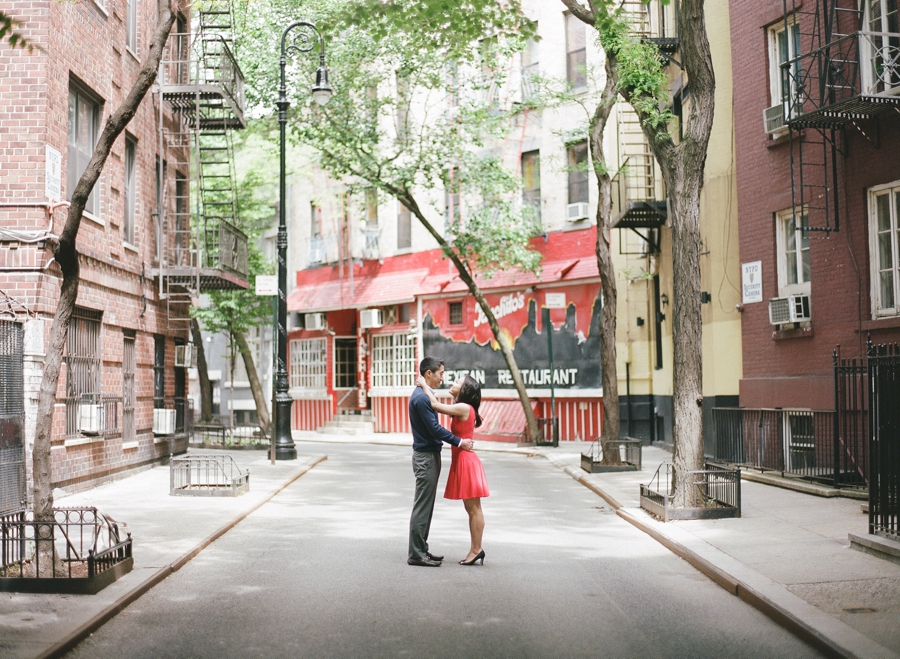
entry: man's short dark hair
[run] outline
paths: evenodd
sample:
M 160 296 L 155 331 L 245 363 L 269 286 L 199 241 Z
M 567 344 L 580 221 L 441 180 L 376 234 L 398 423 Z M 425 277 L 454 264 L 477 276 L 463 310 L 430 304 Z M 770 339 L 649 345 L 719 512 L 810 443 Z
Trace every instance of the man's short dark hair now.
M 421 362 L 419 368 L 420 375 L 424 376 L 427 371 L 431 371 L 436 373 L 439 369 L 444 364 L 443 360 L 428 356 L 426 356 Z

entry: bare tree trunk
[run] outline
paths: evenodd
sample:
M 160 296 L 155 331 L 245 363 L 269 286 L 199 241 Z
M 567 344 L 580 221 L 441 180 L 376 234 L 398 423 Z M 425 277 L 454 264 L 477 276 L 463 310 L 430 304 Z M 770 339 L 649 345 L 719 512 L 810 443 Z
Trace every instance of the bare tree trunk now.
M 199 322 L 195 317 L 191 321 L 191 329 L 193 342 L 198 355 L 197 364 L 198 377 L 200 390 L 200 422 L 209 423 L 212 419 L 212 392 L 210 384 L 207 361 L 205 355 L 205 348 Z
M 266 398 L 259 379 L 253 356 L 246 338 L 245 334 L 241 332 L 234 332 L 233 336 L 244 362 L 250 384 L 251 391 L 257 408 L 259 426 L 268 434 L 271 432 L 270 424 L 270 419 L 266 402 Z
M 618 450 L 610 451 L 605 450 L 607 442 L 620 439 L 620 416 L 617 373 L 616 326 L 617 296 L 616 274 L 612 259 L 611 242 L 612 199 L 611 188 L 611 179 L 603 147 L 603 138 L 607 122 L 616 100 L 618 82 L 613 68 L 607 58 L 606 67 L 606 84 L 603 94 L 590 122 L 590 141 L 593 166 L 598 186 L 596 254 L 601 283 L 602 306 L 600 321 L 600 356 L 602 372 L 603 400 L 603 427 L 600 444 L 604 447 L 602 463 L 609 465 L 622 464 Z
M 34 517 L 40 521 L 49 521 L 53 518 L 52 475 L 50 456 L 52 426 L 61 362 L 71 317 L 78 294 L 79 278 L 79 265 L 76 240 L 86 202 L 98 179 L 114 142 L 131 120 L 144 97 L 156 78 L 165 42 L 175 18 L 170 3 L 160 3 L 158 23 L 148 49 L 148 54 L 134 85 L 121 105 L 108 119 L 94 149 L 91 159 L 73 191 L 65 225 L 57 243 L 52 246 L 55 257 L 62 271 L 61 291 L 51 329 L 50 343 L 40 386 L 37 419 L 33 452 L 34 490 Z
M 474 280 L 473 276 L 441 234 L 431 225 L 422 213 L 416 202 L 408 191 L 396 191 L 395 194 L 418 219 L 440 245 L 444 253 L 454 264 L 460 276 L 486 316 L 490 327 L 508 367 L 525 414 L 529 441 L 536 441 L 540 435 L 537 421 L 520 372 L 511 348 L 505 336 L 502 332 L 492 310 Z

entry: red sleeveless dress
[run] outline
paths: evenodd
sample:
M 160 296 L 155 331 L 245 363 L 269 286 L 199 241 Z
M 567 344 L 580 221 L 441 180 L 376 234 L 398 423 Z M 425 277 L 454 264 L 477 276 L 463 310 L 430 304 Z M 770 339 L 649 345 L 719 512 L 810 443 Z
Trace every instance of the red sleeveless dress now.
M 448 499 L 462 499 L 481 498 L 489 496 L 489 489 L 481 460 L 475 452 L 463 450 L 453 445 L 452 450 L 452 460 L 444 495 Z M 474 408 L 470 407 L 470 413 L 465 422 L 457 417 L 452 417 L 450 429 L 453 434 L 462 439 L 472 439 L 474 434 L 476 414 Z

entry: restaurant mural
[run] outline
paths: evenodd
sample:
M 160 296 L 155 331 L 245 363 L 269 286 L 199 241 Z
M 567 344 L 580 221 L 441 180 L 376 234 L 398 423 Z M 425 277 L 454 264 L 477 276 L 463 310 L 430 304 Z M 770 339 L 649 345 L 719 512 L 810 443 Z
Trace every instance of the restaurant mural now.
M 542 290 L 526 290 L 484 295 L 510 345 L 527 389 L 549 389 L 551 384 L 558 389 L 583 390 L 600 390 L 602 385 L 599 351 L 599 328 L 600 316 L 599 283 Z M 453 300 L 445 298 L 423 301 L 423 353 L 445 360 L 445 386 L 467 374 L 473 377 L 486 389 L 514 389 L 513 380 L 484 314 L 471 295 Z M 551 307 L 553 369 L 551 373 L 547 336 L 540 320 L 543 307 Z

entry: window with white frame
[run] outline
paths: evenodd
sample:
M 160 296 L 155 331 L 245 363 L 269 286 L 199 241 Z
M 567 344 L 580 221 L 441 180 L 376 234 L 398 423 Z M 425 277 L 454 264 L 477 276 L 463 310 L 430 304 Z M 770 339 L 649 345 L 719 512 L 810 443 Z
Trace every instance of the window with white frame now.
M 900 314 L 900 306 L 897 301 L 900 294 L 900 271 L 898 265 L 898 234 L 900 227 L 898 220 L 898 209 L 900 209 L 900 181 L 870 189 L 868 197 L 872 304 L 874 317 L 893 316 Z
M 73 83 L 70 87 L 69 96 L 67 170 L 67 198 L 71 201 L 72 194 L 92 155 L 99 131 L 101 104 L 91 93 Z M 99 186 L 96 184 L 89 196 L 84 210 L 93 215 L 99 215 Z
M 136 140 L 129 135 L 126 135 L 125 142 L 125 169 L 124 192 L 124 210 L 123 225 L 124 241 L 132 245 L 135 245 L 135 214 L 136 202 L 135 193 L 136 193 L 135 182 Z
M 789 209 L 776 214 L 776 237 L 778 257 L 777 268 L 779 293 L 779 297 L 795 294 L 801 294 L 810 295 L 810 270 L 809 231 L 803 229 L 809 225 L 806 211 Z
M 326 386 L 327 352 L 327 339 L 323 338 L 304 339 L 292 340 L 290 344 L 290 387 L 295 388 L 324 390 Z
M 868 32 L 861 44 L 862 54 L 869 63 L 868 67 L 863 67 L 864 83 L 864 93 L 868 92 L 894 94 L 900 92 L 900 32 L 900 0 L 865 0 L 865 21 Z
M 538 81 L 540 72 L 539 61 L 539 47 L 537 37 L 531 37 L 525 42 L 525 47 L 521 54 L 521 75 L 522 95 L 525 100 L 533 97 L 537 94 Z M 534 30 L 537 32 L 537 25 Z
M 800 26 L 795 21 L 793 17 L 789 17 L 786 26 L 784 21 L 777 23 L 768 30 L 769 53 L 769 73 L 771 106 L 784 102 L 786 114 L 789 110 L 789 106 L 795 87 L 789 78 L 784 75 L 782 65 L 794 59 L 800 55 Z M 795 72 L 799 72 L 799 62 L 794 67 Z
M 126 0 L 126 19 L 125 23 L 126 29 L 126 47 L 134 53 L 137 53 L 137 0 Z
M 568 12 L 564 14 L 565 24 L 567 62 L 567 80 L 573 89 L 580 89 L 586 87 L 587 83 L 586 68 L 586 28 L 584 23 L 574 15 Z
M 373 387 L 377 388 L 404 387 L 411 387 L 415 385 L 416 371 L 416 347 L 415 338 L 405 333 L 374 336 L 372 340 L 373 372 Z

